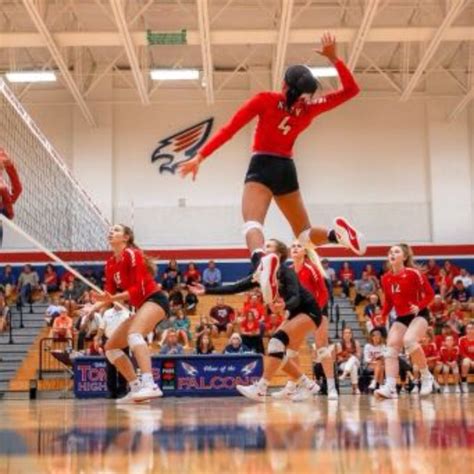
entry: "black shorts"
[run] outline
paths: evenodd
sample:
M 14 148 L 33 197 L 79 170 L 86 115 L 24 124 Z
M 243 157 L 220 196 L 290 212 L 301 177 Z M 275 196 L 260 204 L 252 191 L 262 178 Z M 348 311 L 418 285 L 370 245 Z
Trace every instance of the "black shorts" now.
M 275 196 L 283 195 L 297 191 L 299 186 L 296 169 L 293 159 L 271 155 L 261 154 L 256 154 L 252 156 L 248 170 L 245 179 L 245 183 L 250 182 L 257 182 L 262 184 L 269 188 Z
M 408 327 L 415 318 L 420 317 L 424 318 L 429 324 L 429 312 L 427 308 L 426 308 L 422 310 L 416 315 L 412 314 L 410 314 L 406 315 L 397 317 L 396 322 L 398 322 Z
M 302 305 L 293 311 L 287 319 L 290 320 L 294 318 L 300 314 L 305 314 L 311 318 L 317 329 L 321 324 L 323 316 L 319 307 L 316 303 L 312 304 L 306 304 Z
M 154 303 L 161 307 L 164 311 L 167 317 L 168 317 L 170 309 L 169 306 L 169 302 L 168 298 L 164 292 L 160 291 L 158 291 L 149 296 L 144 302 L 144 303 L 149 302 Z

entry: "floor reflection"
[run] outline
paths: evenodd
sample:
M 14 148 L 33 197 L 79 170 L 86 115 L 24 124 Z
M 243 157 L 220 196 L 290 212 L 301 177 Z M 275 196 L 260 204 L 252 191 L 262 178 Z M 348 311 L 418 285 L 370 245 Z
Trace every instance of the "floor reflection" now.
M 471 397 L 439 397 L 421 400 L 409 398 L 379 403 L 367 397 L 349 398 L 330 404 L 319 398 L 315 403 L 295 404 L 283 403 L 251 404 L 241 399 L 166 400 L 153 405 L 119 407 L 107 402 L 70 402 L 4 403 L 0 406 L 0 467 L 8 458 L 8 470 L 0 472 L 15 472 L 35 462 L 36 472 L 159 472 L 165 469 L 169 472 L 271 472 L 308 472 L 323 466 L 331 472 L 445 472 L 471 465 L 474 460 L 474 402 Z

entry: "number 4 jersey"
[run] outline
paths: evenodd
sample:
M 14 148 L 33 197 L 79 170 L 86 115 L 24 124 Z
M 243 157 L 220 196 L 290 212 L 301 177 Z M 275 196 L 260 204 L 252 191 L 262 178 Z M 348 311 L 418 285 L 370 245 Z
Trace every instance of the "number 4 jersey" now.
M 342 61 L 338 60 L 335 64 L 342 84 L 341 90 L 316 98 L 310 102 L 302 100 L 297 101 L 290 113 L 286 110 L 284 93 L 278 92 L 263 92 L 256 95 L 244 104 L 234 115 L 229 122 L 220 129 L 199 151 L 203 157 L 207 157 L 231 138 L 238 131 L 254 118 L 259 117 L 255 132 L 252 150 L 257 153 L 271 154 L 284 157 L 291 157 L 293 153 L 293 145 L 300 133 L 307 128 L 315 117 L 334 108 L 358 94 L 359 88 L 353 76 Z

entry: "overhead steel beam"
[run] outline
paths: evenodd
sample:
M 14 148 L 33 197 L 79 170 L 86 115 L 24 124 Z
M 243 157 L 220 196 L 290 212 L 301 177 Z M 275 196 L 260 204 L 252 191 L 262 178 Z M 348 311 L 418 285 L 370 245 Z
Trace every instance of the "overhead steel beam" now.
M 356 65 L 361 53 L 376 14 L 380 1 L 378 0 L 367 0 L 365 9 L 362 21 L 354 41 L 349 58 L 348 63 L 348 67 L 352 72 Z
M 133 41 L 128 27 L 124 10 L 124 4 L 123 0 L 110 0 L 110 4 L 120 36 L 121 42 L 125 50 L 131 69 L 136 88 L 142 104 L 149 106 L 150 102 L 146 85 L 140 66 L 136 51 L 136 47 Z
M 367 33 L 366 43 L 419 42 L 429 42 L 437 32 L 437 28 L 408 26 L 410 27 L 381 27 L 373 28 Z M 213 30 L 210 35 L 211 45 L 272 45 L 277 43 L 278 33 L 274 30 L 246 30 Z M 116 47 L 122 45 L 119 33 L 113 32 L 89 31 L 87 32 L 62 32 L 52 33 L 51 36 L 59 47 L 89 46 L 94 47 Z M 28 32 L 0 32 L 0 48 L 30 48 L 47 47 L 46 41 L 42 38 L 41 34 Z M 323 29 L 291 29 L 288 40 L 289 44 L 314 44 L 316 38 L 321 36 L 327 31 Z M 455 26 L 445 30 L 443 42 L 474 41 L 474 26 Z M 358 32 L 356 28 L 335 28 L 331 30 L 339 43 L 351 43 Z M 134 46 L 144 46 L 148 45 L 146 30 L 130 33 Z M 200 35 L 198 30 L 187 30 L 187 45 L 200 45 Z
M 206 99 L 208 104 L 214 103 L 213 67 L 213 62 L 211 48 L 211 38 L 208 0 L 197 0 L 198 23 L 202 57 L 203 71 L 206 93 Z
M 401 96 L 401 100 L 404 101 L 408 100 L 411 94 L 414 90 L 430 61 L 436 52 L 440 44 L 444 39 L 449 28 L 460 12 L 467 4 L 470 0 L 452 0 L 449 5 L 446 15 L 443 21 L 432 38 L 421 59 L 414 73 L 411 77 Z
M 279 89 L 283 72 L 288 44 L 289 34 L 291 25 L 294 0 L 282 0 L 282 8 L 276 48 L 273 65 L 273 75 L 272 84 L 273 90 Z
M 96 126 L 96 122 L 77 85 L 73 78 L 65 61 L 60 52 L 59 48 L 44 21 L 38 9 L 34 0 L 23 0 L 23 3 L 33 23 L 38 31 L 44 47 L 47 47 L 59 70 L 60 70 L 62 77 L 78 105 L 88 124 L 94 127 Z

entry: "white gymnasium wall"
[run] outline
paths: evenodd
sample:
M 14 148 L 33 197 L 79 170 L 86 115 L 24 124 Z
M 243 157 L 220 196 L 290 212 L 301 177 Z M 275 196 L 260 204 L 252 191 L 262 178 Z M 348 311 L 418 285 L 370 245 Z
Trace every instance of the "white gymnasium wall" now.
M 300 139 L 296 148 L 296 157 L 302 191 L 313 222 L 328 225 L 334 215 L 343 214 L 353 219 L 366 233 L 372 243 L 398 241 L 447 243 L 472 242 L 473 231 L 473 110 L 449 125 L 444 119 L 453 103 L 415 99 L 403 104 L 396 99 L 358 98 L 334 111 L 319 117 Z M 44 101 L 54 102 L 51 96 L 32 94 L 28 109 L 61 152 L 106 214 L 114 220 L 133 224 L 141 244 L 147 247 L 242 245 L 240 203 L 244 175 L 249 158 L 252 128 L 248 127 L 206 161 L 195 183 L 181 180 L 178 176 L 158 174 L 158 166 L 151 164 L 150 156 L 159 140 L 210 116 L 216 117 L 216 128 L 225 121 L 242 101 L 242 93 L 233 100 L 219 101 L 213 108 L 207 108 L 201 100 L 175 100 L 175 92 L 159 91 L 158 102 L 146 108 L 133 102 L 125 91 L 112 91 L 107 84 L 93 99 L 102 103 L 92 107 L 100 127 L 89 130 L 73 105 L 64 105 L 64 97 L 59 97 L 56 104 L 44 107 Z M 272 209 L 267 221 L 267 234 L 291 239 L 289 227 L 276 209 Z M 111 94 L 122 103 L 111 105 Z

